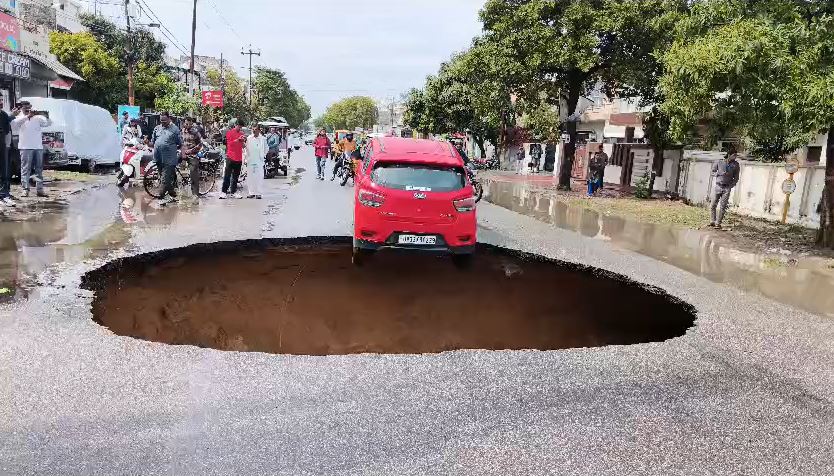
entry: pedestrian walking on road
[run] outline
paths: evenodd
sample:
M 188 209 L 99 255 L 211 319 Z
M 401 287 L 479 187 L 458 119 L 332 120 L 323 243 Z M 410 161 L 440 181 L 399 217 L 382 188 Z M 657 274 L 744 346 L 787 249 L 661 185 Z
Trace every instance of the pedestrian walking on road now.
M 17 131 L 19 136 L 18 145 L 21 161 L 21 185 L 23 189 L 23 196 L 29 196 L 30 176 L 34 177 L 38 197 L 47 197 L 43 190 L 43 162 L 44 154 L 42 134 L 42 129 L 51 125 L 52 121 L 44 115 L 36 114 L 28 100 L 20 103 L 21 104 L 21 112 L 11 123 L 12 131 Z
M 230 198 L 234 198 L 239 199 L 243 197 L 237 191 L 238 181 L 243 160 L 243 148 L 246 141 L 246 137 L 242 130 L 242 123 L 238 120 L 233 128 L 226 132 L 226 151 L 227 159 L 226 159 L 221 199 Z
M 740 171 L 740 165 L 737 160 L 737 155 L 735 150 L 731 148 L 725 157 L 715 162 L 712 168 L 712 175 L 714 178 L 714 189 L 710 207 L 711 217 L 710 227 L 720 228 L 728 205 L 731 191 L 738 183 Z
M 173 123 L 168 112 L 161 112 L 159 116 L 160 124 L 155 127 L 151 139 L 154 149 L 153 153 L 156 164 L 161 173 L 162 191 L 160 205 L 164 206 L 177 200 L 176 181 L 176 170 L 179 160 L 179 147 L 183 144 L 179 128 Z
M 202 143 L 202 139 L 199 128 L 194 123 L 194 118 L 186 117 L 183 121 L 183 129 L 181 135 L 182 144 L 181 153 L 183 160 L 187 160 L 189 164 L 190 174 L 191 189 L 193 197 L 199 197 L 199 188 L 200 172 L 199 168 L 200 160 L 197 155 L 203 147 Z
M 325 167 L 329 150 L 331 144 L 325 129 L 321 129 L 318 134 L 314 142 L 315 155 L 317 170 L 317 178 L 320 180 L 324 180 L 325 174 Z
M 247 169 L 247 180 L 248 198 L 253 199 L 261 199 L 263 192 L 264 173 L 265 159 L 268 152 L 268 146 L 266 137 L 261 134 L 260 126 L 256 124 L 252 129 L 252 133 L 247 139 L 245 145 L 244 159 Z
M 12 173 L 11 166 L 11 160 L 9 156 L 9 146 L 11 142 L 11 117 L 2 109 L 5 107 L 2 97 L 0 97 L 0 203 L 9 207 L 13 207 L 17 204 L 12 200 L 10 192 L 11 188 L 11 177 Z M 17 110 L 12 110 L 12 114 L 16 114 Z

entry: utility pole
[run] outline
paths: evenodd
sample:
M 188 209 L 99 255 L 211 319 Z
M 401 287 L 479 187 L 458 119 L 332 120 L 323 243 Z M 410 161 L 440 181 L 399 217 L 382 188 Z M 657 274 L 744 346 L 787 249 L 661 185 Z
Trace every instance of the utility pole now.
M 240 51 L 242 55 L 249 55 L 249 71 L 248 94 L 248 105 L 250 116 L 252 115 L 252 57 L 256 55 L 260 56 L 261 54 L 259 50 L 257 51 L 253 50 L 250 43 L 248 51 L 244 50 Z
M 192 97 L 195 90 L 194 84 L 195 66 L 195 51 L 196 29 L 197 0 L 193 0 L 193 8 L 191 32 L 190 64 L 189 79 L 189 92 Z
M 133 57 L 132 38 L 129 8 L 128 9 L 129 0 L 124 0 L 124 9 L 127 29 L 126 44 L 126 62 L 128 82 L 128 104 L 131 106 L 135 105 L 134 77 L 133 62 Z

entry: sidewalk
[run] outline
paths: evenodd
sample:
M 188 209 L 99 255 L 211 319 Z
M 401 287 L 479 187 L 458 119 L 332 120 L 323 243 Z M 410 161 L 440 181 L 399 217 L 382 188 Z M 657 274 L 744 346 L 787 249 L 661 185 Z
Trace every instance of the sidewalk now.
M 583 183 L 574 182 L 570 192 L 557 191 L 555 177 L 517 175 L 500 172 L 482 172 L 486 201 L 588 237 L 608 241 L 614 246 L 633 251 L 676 266 L 714 281 L 731 284 L 744 290 L 758 292 L 779 301 L 834 318 L 834 253 L 814 246 L 815 230 L 730 214 L 725 220 L 729 232 L 707 228 L 710 213 L 707 209 L 661 198 L 642 200 L 633 198 L 627 189 L 607 185 L 600 197 L 587 197 Z

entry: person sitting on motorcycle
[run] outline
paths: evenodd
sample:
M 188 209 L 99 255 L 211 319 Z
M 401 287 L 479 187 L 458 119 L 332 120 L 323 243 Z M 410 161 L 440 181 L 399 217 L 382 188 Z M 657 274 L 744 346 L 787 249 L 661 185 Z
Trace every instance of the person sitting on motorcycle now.
M 134 118 L 130 120 L 128 124 L 123 127 L 122 132 L 122 141 L 123 147 L 133 140 L 138 141 L 141 137 L 141 131 L 139 127 L 139 120 Z
M 354 141 L 353 134 L 349 133 L 338 143 L 339 153 L 336 159 L 336 164 L 333 170 L 333 176 L 331 177 L 331 181 L 335 180 L 335 178 L 339 170 L 339 168 L 351 164 L 351 155 L 357 148 L 356 142 Z
M 282 139 L 279 133 L 277 128 L 273 127 L 269 129 L 269 133 L 266 136 L 269 154 L 277 156 L 279 148 L 281 144 Z

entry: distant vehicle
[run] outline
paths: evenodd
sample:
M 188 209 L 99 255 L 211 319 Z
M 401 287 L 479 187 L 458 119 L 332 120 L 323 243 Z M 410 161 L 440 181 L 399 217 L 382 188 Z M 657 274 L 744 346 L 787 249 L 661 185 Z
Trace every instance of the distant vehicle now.
M 373 139 L 366 150 L 366 154 L 356 171 L 355 186 L 353 264 L 361 265 L 369 253 L 382 248 L 398 248 L 451 254 L 456 265 L 463 266 L 468 263 L 475 248 L 477 226 L 475 197 L 462 160 L 450 143 L 387 137 Z
M 121 159 L 122 145 L 117 126 L 109 112 L 105 109 L 71 100 L 39 97 L 26 97 L 19 100 L 31 102 L 33 110 L 47 112 L 53 124 L 43 130 L 43 139 L 45 150 L 45 162 L 53 167 L 69 165 L 75 165 L 92 172 L 99 166 L 119 166 Z M 16 148 L 16 136 L 13 143 L 12 159 L 19 158 Z

